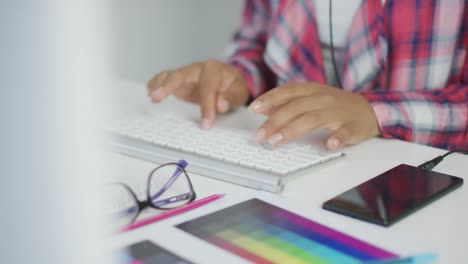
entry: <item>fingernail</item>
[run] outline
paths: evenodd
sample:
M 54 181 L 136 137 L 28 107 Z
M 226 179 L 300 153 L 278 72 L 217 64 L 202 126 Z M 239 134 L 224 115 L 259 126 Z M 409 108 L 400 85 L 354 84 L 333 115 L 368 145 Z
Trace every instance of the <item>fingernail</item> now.
M 277 144 L 283 140 L 284 138 L 284 137 L 283 133 L 279 133 L 275 134 L 268 139 L 268 142 L 273 146 Z
M 333 138 L 328 141 L 328 145 L 329 147 L 334 149 L 338 147 L 340 144 L 340 140 L 336 138 Z
M 257 131 L 254 136 L 254 140 L 258 143 L 263 143 L 265 141 L 265 137 L 266 133 L 265 129 L 261 128 L 258 130 Z
M 259 111 L 262 105 L 261 102 L 255 101 L 253 103 L 252 102 L 248 108 L 250 110 L 248 111 L 255 112 Z
M 229 110 L 229 102 L 227 100 L 223 99 L 219 99 L 218 104 L 219 109 L 221 112 L 225 112 Z
M 154 91 L 151 95 L 151 98 L 155 100 L 160 100 L 162 95 L 162 93 L 160 89 L 158 87 L 158 89 Z M 162 88 L 161 86 L 160 88 Z
M 208 118 L 203 118 L 201 123 L 201 127 L 203 130 L 207 130 L 211 127 L 211 123 Z

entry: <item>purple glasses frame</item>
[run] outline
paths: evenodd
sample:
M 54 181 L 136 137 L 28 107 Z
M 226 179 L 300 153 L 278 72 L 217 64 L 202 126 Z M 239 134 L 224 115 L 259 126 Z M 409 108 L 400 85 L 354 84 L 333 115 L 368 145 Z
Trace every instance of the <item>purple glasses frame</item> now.
M 137 212 L 130 222 L 127 224 L 130 224 L 134 222 L 140 213 L 142 211 L 148 207 L 163 210 L 168 210 L 173 208 L 164 208 L 163 206 L 173 203 L 182 201 L 187 200 L 188 204 L 196 199 L 196 194 L 194 190 L 190 179 L 185 169 L 188 166 L 188 162 L 184 160 L 180 160 L 179 162 L 175 163 L 167 163 L 159 166 L 154 169 L 149 173 L 147 183 L 147 196 L 146 200 L 142 201 L 138 200 L 136 195 L 129 186 L 123 183 L 113 183 L 119 185 L 126 189 L 132 196 L 136 203 L 138 207 L 132 207 L 117 213 L 116 217 L 134 214 L 136 210 Z M 175 166 L 177 167 L 172 176 L 156 194 L 152 195 L 150 193 L 151 182 L 155 172 L 160 169 L 167 166 Z M 189 185 L 190 191 L 187 193 L 182 194 L 161 200 L 157 200 L 164 192 L 168 190 L 171 186 L 178 178 L 182 173 L 187 179 Z M 180 205 L 182 206 L 186 204 Z

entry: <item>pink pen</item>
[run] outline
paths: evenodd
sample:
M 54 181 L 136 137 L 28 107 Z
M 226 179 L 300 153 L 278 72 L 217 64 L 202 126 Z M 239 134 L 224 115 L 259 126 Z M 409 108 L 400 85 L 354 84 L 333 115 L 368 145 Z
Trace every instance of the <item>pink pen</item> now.
M 134 223 L 122 229 L 122 232 L 130 231 L 150 224 L 164 220 L 168 218 L 182 214 L 189 211 L 200 207 L 217 200 L 225 196 L 225 194 L 215 194 L 193 202 L 186 205 L 182 207 L 173 209 L 155 216 Z

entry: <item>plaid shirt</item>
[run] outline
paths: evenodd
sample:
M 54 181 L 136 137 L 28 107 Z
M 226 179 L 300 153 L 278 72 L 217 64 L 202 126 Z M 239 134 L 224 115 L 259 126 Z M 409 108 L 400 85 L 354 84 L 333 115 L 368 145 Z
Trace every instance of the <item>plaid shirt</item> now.
M 468 5 L 466 0 L 387 0 L 383 7 L 381 0 L 364 0 L 355 16 L 348 35 L 344 68 L 342 76 L 344 90 L 362 94 L 372 105 L 381 129 L 383 137 L 401 139 L 448 149 L 459 149 L 468 150 Z M 252 97 L 256 97 L 278 85 L 288 82 L 311 82 L 326 83 L 326 78 L 319 36 L 316 25 L 313 0 L 247 0 L 240 29 L 236 33 L 228 51 L 228 62 L 239 68 L 247 80 Z

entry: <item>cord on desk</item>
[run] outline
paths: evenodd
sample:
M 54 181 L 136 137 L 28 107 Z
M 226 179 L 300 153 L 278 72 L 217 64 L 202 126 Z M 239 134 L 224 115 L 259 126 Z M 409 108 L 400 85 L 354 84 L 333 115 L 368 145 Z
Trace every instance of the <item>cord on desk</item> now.
M 435 158 L 426 162 L 425 162 L 418 166 L 420 168 L 427 170 L 431 170 L 436 166 L 446 157 L 451 154 L 456 153 L 460 153 L 468 155 L 468 151 L 462 150 L 453 150 L 448 152 L 443 155 L 438 156 Z

